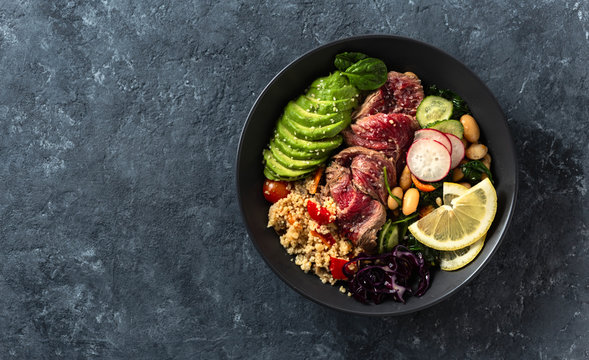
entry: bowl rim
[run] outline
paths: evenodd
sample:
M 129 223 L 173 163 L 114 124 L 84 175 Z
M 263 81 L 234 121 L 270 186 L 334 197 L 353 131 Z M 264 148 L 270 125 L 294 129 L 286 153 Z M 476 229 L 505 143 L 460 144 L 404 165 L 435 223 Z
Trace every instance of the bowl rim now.
M 248 236 L 262 259 L 282 281 L 302 296 L 320 305 L 349 314 L 375 317 L 404 315 L 420 311 L 433 306 L 448 299 L 478 276 L 494 255 L 505 237 L 513 218 L 515 210 L 519 185 L 519 165 L 514 142 L 505 114 L 494 94 L 475 72 L 469 69 L 463 62 L 441 49 L 420 40 L 404 36 L 385 34 L 364 34 L 337 39 L 313 48 L 296 57 L 271 78 L 256 98 L 241 129 L 234 166 L 235 176 L 235 185 L 237 192 L 241 218 L 244 223 Z M 276 81 L 292 67 L 307 57 L 330 47 L 339 45 L 348 42 L 366 39 L 382 39 L 411 42 L 439 53 L 449 58 L 465 71 L 471 74 L 491 96 L 494 105 L 500 112 L 502 121 L 508 131 L 508 138 L 504 140 L 510 148 L 513 159 L 513 191 L 506 199 L 510 206 L 506 208 L 506 219 L 500 228 L 494 230 L 499 233 L 498 241 L 484 261 L 456 286 L 434 300 L 408 309 L 393 312 L 361 311 L 352 310 L 322 301 L 313 297 L 294 284 L 285 276 L 264 256 L 249 227 L 245 215 L 246 208 L 243 202 L 240 186 L 241 180 L 240 174 L 242 153 L 244 146 L 244 135 L 261 101 Z M 378 305 L 367 305 L 366 310 L 378 308 Z

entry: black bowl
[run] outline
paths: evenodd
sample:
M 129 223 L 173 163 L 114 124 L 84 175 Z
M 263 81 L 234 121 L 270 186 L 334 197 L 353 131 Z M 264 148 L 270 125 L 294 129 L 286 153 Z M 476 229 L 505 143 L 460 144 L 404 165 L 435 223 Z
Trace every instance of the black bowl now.
M 412 39 L 383 35 L 368 35 L 339 40 L 308 52 L 284 68 L 265 88 L 253 106 L 243 129 L 238 149 L 236 169 L 236 181 L 241 210 L 251 239 L 266 262 L 280 278 L 297 291 L 313 301 L 338 310 L 352 313 L 370 315 L 395 315 L 408 313 L 426 308 L 447 298 L 476 276 L 490 260 L 506 232 L 514 209 L 517 189 L 517 165 L 513 142 L 502 110 L 493 95 L 480 79 L 464 65 L 443 51 L 424 43 Z M 435 84 L 442 88 L 452 89 L 465 99 L 478 122 L 492 158 L 492 170 L 496 179 L 498 206 L 496 217 L 488 233 L 485 247 L 474 261 L 462 269 L 452 272 L 436 271 L 431 286 L 425 296 L 409 298 L 406 304 L 390 301 L 377 305 L 365 305 L 339 292 L 339 286 L 324 285 L 315 275 L 304 273 L 291 259 L 279 242 L 278 236 L 273 229 L 267 227 L 267 215 L 269 207 L 262 194 L 263 174 L 262 151 L 267 145 L 277 120 L 288 101 L 303 93 L 313 80 L 334 71 L 333 61 L 336 54 L 345 51 L 358 51 L 383 60 L 389 69 L 401 72 L 411 71 L 418 75 L 425 86 Z

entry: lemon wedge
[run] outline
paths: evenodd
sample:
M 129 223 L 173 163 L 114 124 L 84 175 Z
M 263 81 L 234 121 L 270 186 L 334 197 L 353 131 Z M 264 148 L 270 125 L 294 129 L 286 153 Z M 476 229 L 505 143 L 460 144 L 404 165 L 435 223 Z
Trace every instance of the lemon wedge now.
M 408 229 L 418 241 L 429 247 L 439 250 L 450 251 L 461 249 L 474 244 L 486 234 L 495 216 L 497 207 L 497 197 L 495 189 L 488 178 L 457 196 L 450 199 L 450 191 L 443 191 L 448 194 L 449 204 L 445 204 L 437 208 L 426 216 L 410 225 Z M 449 186 L 448 183 L 444 183 L 444 187 Z
M 482 238 L 475 242 L 475 243 L 464 248 L 452 251 L 440 251 L 440 268 L 445 271 L 453 271 L 461 268 L 472 262 L 483 248 L 486 235 L 485 233 Z M 466 192 L 468 188 L 462 185 L 455 183 L 444 183 L 443 190 L 443 203 L 449 205 L 451 204 L 452 200 Z
M 453 271 L 461 268 L 472 262 L 483 248 L 486 235 L 485 233 L 482 238 L 478 240 L 473 244 L 457 250 L 451 251 L 440 251 L 440 269 L 447 271 Z
M 468 189 L 467 187 L 457 183 L 445 182 L 443 185 L 443 197 L 442 195 L 443 204 L 447 205 L 451 205 L 452 200 L 465 193 Z

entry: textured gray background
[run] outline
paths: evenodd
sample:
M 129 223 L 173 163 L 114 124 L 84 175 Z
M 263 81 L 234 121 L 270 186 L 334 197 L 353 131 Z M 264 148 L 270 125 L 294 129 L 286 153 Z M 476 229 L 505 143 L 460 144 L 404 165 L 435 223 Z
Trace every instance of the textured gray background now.
M 393 358 L 398 359 L 448 358 L 513 359 L 589 359 L 589 262 L 587 189 L 589 92 L 589 4 L 578 1 L 469 1 L 341 2 L 277 2 L 195 1 L 1 1 L 0 11 L 0 359 L 222 359 L 226 358 L 295 359 Z M 271 273 L 251 244 L 239 214 L 233 177 L 236 146 L 250 106 L 272 76 L 300 54 L 332 40 L 367 33 L 395 34 L 419 39 L 449 52 L 478 74 L 496 95 L 505 112 L 517 146 L 521 169 L 517 214 L 496 256 L 478 277 L 451 299 L 419 313 L 396 318 L 376 319 L 340 314 L 304 299 Z

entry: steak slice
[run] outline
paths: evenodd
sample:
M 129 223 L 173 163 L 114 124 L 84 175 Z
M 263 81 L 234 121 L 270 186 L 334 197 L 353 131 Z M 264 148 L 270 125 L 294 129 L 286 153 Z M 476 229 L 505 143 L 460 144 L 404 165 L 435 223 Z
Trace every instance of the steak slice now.
M 354 120 L 360 119 L 366 116 L 378 113 L 403 113 L 411 116 L 415 116 L 417 108 L 425 96 L 420 79 L 413 75 L 407 75 L 393 71 L 389 71 L 386 83 L 368 96 L 362 105 L 353 116 Z
M 394 185 L 396 181 L 395 164 L 382 153 L 361 147 L 350 147 L 335 155 L 332 162 L 326 169 L 326 186 L 337 205 L 336 223 L 341 232 L 356 245 L 369 252 L 375 249 L 377 233 L 386 221 L 386 209 L 383 204 L 386 200 L 388 195 L 384 183 L 384 176 L 383 167 L 387 168 L 388 181 Z
M 365 197 L 370 200 L 362 205 L 366 205 L 360 210 L 354 213 L 354 218 L 344 220 L 338 219 L 337 224 L 348 239 L 352 240 L 357 246 L 362 247 L 365 251 L 370 252 L 376 249 L 377 241 L 377 234 L 386 221 L 386 210 L 383 204 L 378 201 Z
M 414 118 L 406 114 L 394 113 L 387 114 L 381 113 L 367 116 L 360 119 L 354 124 L 342 132 L 346 144 L 350 146 L 360 146 L 375 150 L 384 152 L 385 155 L 391 158 L 396 163 L 407 150 L 413 139 L 413 134 L 416 129 Z
M 334 161 L 342 165 L 350 168 L 352 176 L 352 182 L 355 187 L 362 192 L 385 204 L 388 196 L 385 185 L 383 168 L 387 168 L 387 180 L 390 186 L 396 185 L 396 165 L 382 153 L 377 151 L 358 146 L 354 146 L 346 149 L 334 156 Z

